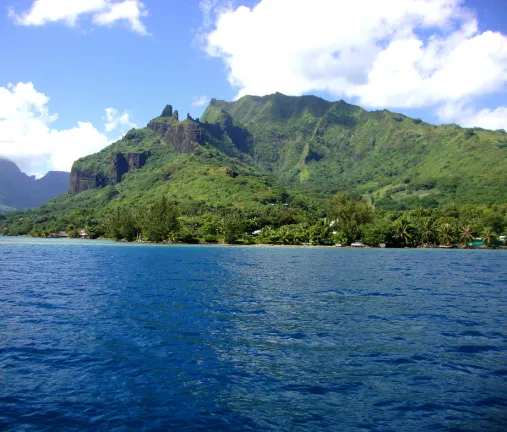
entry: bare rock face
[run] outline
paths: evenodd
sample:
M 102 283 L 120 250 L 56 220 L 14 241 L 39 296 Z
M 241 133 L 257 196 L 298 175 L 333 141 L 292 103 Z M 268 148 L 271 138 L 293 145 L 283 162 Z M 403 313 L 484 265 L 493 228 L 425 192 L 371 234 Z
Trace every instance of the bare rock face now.
M 90 169 L 83 169 L 72 167 L 70 182 L 70 188 L 69 193 L 76 194 L 89 189 L 96 188 L 101 188 L 109 184 L 117 184 L 122 181 L 124 175 L 133 169 L 141 169 L 145 164 L 149 155 L 141 152 L 124 154 L 119 152 L 112 152 L 109 157 L 109 163 L 111 174 L 107 176 L 101 173 L 94 172 Z
M 176 152 L 183 153 L 193 153 L 197 151 L 203 143 L 201 132 L 199 128 L 199 124 L 193 121 L 185 121 L 181 123 L 173 124 L 169 122 L 159 122 L 151 121 L 148 125 L 149 128 L 157 132 L 165 139 L 173 143 L 173 147 Z
M 72 170 L 70 180 L 70 187 L 69 192 L 72 194 L 76 194 L 92 188 L 105 187 L 108 183 L 107 178 L 100 174 L 96 174 L 89 170 L 83 170 L 77 169 L 73 167 Z
M 109 162 L 111 167 L 112 183 L 115 184 L 120 183 L 124 174 L 126 174 L 129 170 L 129 163 L 125 157 L 122 153 L 115 152 L 111 153 Z
M 161 117 L 172 117 L 173 113 L 173 109 L 171 105 L 166 105 L 166 106 L 163 111 L 161 115 Z
M 226 169 L 226 174 L 233 178 L 236 178 L 238 175 L 237 171 L 233 170 L 233 169 L 229 167 L 227 168 Z
M 146 153 L 142 153 L 136 152 L 138 153 L 129 153 L 127 157 L 128 157 L 128 164 L 129 170 L 142 168 L 145 164 L 148 156 Z
M 110 163 L 112 175 L 112 181 L 114 185 L 121 182 L 125 174 L 134 169 L 138 169 L 142 168 L 145 164 L 148 156 L 147 153 L 141 152 L 137 152 L 125 154 L 115 152 L 110 155 Z

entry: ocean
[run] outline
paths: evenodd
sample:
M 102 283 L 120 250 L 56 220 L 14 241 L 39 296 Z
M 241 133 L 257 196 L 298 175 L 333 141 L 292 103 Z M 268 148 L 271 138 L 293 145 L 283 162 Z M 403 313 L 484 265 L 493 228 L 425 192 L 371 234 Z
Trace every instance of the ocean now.
M 375 249 L 363 250 L 299 247 L 168 246 L 127 244 L 104 241 L 14 238 L 0 237 L 0 430 L 22 431 L 406 431 L 498 431 L 507 429 L 507 255 L 506 251 Z

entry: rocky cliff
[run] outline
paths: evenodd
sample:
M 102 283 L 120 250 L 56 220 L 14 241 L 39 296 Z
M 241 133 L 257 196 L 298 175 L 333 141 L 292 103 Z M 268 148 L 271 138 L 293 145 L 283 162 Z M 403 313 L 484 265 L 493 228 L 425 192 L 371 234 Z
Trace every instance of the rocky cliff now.
M 200 146 L 204 144 L 199 124 L 192 120 L 188 119 L 182 122 L 177 122 L 173 116 L 172 118 L 160 118 L 150 121 L 148 125 L 148 128 L 160 134 L 164 139 L 172 143 L 174 151 L 181 153 L 194 153 Z
M 99 187 L 103 187 L 109 183 L 107 178 L 102 174 L 97 174 L 90 170 L 84 170 L 77 168 L 73 167 L 71 172 L 70 183 L 70 193 L 75 194 L 82 192 L 86 190 Z
M 70 187 L 70 193 L 75 194 L 82 192 L 89 189 L 103 187 L 109 184 L 115 184 L 119 183 L 123 180 L 123 176 L 133 169 L 141 169 L 145 164 L 149 155 L 144 152 L 136 152 L 124 154 L 119 152 L 114 152 L 110 154 L 108 161 L 108 171 L 110 171 L 110 176 L 103 173 L 94 172 L 92 169 L 82 169 L 74 165 L 71 172 Z

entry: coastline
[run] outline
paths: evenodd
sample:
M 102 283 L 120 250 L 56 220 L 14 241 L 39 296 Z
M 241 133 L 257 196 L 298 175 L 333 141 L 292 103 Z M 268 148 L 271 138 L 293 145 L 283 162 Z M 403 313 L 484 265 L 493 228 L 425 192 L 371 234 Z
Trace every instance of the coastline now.
M 470 251 L 475 250 L 483 250 L 487 251 L 498 250 L 507 250 L 507 246 L 487 247 L 465 247 L 458 245 L 453 245 L 453 247 L 439 247 L 438 245 L 409 247 L 391 247 L 369 246 L 358 247 L 346 246 L 324 245 L 315 245 L 303 244 L 299 245 L 281 244 L 258 243 L 246 244 L 239 243 L 235 244 L 230 244 L 218 242 L 214 243 L 199 242 L 191 243 L 162 241 L 164 242 L 138 241 L 128 242 L 124 240 L 119 241 L 107 238 L 96 238 L 98 239 L 61 237 L 57 238 L 35 237 L 21 235 L 23 236 L 0 236 L 0 246 L 3 239 L 20 239 L 33 240 L 34 243 L 38 241 L 44 241 L 57 243 L 61 245 L 64 242 L 79 242 L 82 244 L 97 242 L 103 242 L 111 245 L 150 246 L 184 246 L 227 247 L 258 247 L 281 248 L 316 249 L 351 250 L 365 250 L 363 249 L 387 250 L 466 250 Z

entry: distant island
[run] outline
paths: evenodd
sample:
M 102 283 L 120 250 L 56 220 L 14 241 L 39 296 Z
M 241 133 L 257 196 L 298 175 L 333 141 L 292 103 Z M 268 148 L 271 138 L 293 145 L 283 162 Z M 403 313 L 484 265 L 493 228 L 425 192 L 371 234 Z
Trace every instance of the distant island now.
M 252 244 L 256 243 L 283 244 L 347 245 L 351 244 L 394 247 L 463 245 L 481 247 L 500 247 L 504 245 L 507 222 L 507 133 L 452 125 L 436 126 L 385 110 L 370 112 L 342 101 L 332 102 L 313 96 L 291 97 L 278 93 L 262 97 L 246 96 L 233 103 L 212 99 L 201 119 L 183 118 L 169 105 L 144 128 L 131 130 L 122 139 L 99 152 L 76 161 L 72 168 L 69 191 L 36 209 L 0 216 L 2 234 L 43 236 L 64 232 L 70 236 L 105 237 L 128 241 L 139 240 L 161 242 Z
M 68 191 L 70 180 L 70 172 L 50 171 L 44 177 L 37 179 L 33 176 L 29 176 L 22 172 L 18 166 L 13 162 L 0 156 L 0 213 L 37 207 L 62 194 Z

